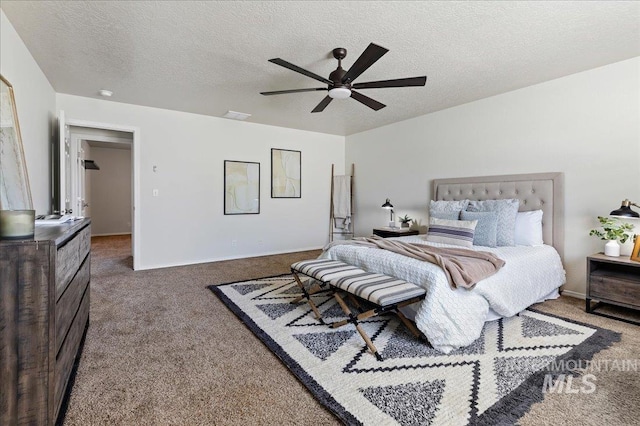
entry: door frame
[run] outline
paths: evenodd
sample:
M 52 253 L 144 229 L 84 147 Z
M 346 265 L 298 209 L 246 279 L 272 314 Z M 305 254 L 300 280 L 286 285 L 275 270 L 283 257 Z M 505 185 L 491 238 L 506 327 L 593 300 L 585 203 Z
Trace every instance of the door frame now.
M 65 125 L 69 126 L 84 127 L 132 133 L 133 139 L 131 150 L 132 156 L 132 240 L 133 270 L 138 270 L 140 267 L 140 243 L 141 239 L 140 234 L 140 204 L 140 175 L 141 165 L 140 144 L 141 132 L 139 127 L 89 121 L 73 119 L 64 117 L 64 112 L 61 110 Z
M 128 150 L 132 152 L 132 140 L 118 137 L 94 135 L 79 132 L 75 132 L 70 134 L 72 145 L 72 149 L 77 154 L 81 150 L 82 142 L 85 141 L 93 141 L 125 145 L 129 146 Z M 82 216 L 85 216 L 80 205 L 81 203 L 77 200 L 75 200 L 75 204 L 73 208 L 76 213 Z M 86 187 L 82 189 L 86 189 Z

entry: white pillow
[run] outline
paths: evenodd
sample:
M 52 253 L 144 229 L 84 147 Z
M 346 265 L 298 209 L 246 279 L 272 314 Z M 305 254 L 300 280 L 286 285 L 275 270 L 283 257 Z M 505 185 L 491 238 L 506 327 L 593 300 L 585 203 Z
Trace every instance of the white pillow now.
M 542 221 L 543 211 L 541 210 L 536 210 L 534 211 L 518 212 L 516 216 L 514 236 L 515 245 L 528 246 L 539 246 L 543 245 Z
M 429 217 L 429 227 L 426 237 L 426 241 L 455 245 L 466 247 L 473 247 L 474 233 L 478 220 L 467 221 L 461 220 L 448 220 Z

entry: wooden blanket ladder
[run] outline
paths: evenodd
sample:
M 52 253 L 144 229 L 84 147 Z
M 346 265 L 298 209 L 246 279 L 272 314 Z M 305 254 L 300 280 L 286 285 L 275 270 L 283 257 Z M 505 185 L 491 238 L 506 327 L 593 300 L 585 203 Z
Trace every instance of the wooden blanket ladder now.
M 355 166 L 352 162 L 351 169 L 351 174 L 349 175 L 350 187 L 349 195 L 350 205 L 350 224 L 345 228 L 340 228 L 336 227 L 336 218 L 334 214 L 334 194 L 336 189 L 334 183 L 334 172 L 334 164 L 331 165 L 331 183 L 330 206 L 330 216 L 329 237 L 329 241 L 332 243 L 336 235 L 343 239 L 351 239 L 354 235 L 354 205 L 353 200 L 354 180 Z

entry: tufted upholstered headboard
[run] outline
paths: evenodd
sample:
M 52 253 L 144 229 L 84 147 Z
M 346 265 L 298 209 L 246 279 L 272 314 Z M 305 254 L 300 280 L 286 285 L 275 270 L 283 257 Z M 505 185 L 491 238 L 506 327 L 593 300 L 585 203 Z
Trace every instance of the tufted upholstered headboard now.
M 467 199 L 472 200 L 505 199 L 515 198 L 520 200 L 519 211 L 543 210 L 543 239 L 545 243 L 553 246 L 564 260 L 564 177 L 562 173 L 540 173 L 538 174 L 526 174 L 442 179 L 433 179 L 433 188 L 431 196 L 433 200 L 460 200 Z

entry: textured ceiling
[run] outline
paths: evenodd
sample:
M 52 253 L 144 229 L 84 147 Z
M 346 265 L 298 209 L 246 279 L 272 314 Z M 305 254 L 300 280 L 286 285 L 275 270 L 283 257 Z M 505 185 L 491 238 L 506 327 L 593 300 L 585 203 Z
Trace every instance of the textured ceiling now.
M 248 121 L 340 135 L 348 135 L 640 55 L 640 3 L 608 1 L 576 2 L 315 2 L 287 1 L 241 2 L 97 1 L 35 2 L 2 0 L 0 5 L 57 92 L 97 98 L 101 87 L 114 91 L 113 101 L 219 116 L 230 110 L 252 113 Z M 332 48 L 345 47 L 349 53 L 342 66 L 347 69 L 371 41 L 391 50 L 361 76 L 355 82 L 428 75 L 426 87 L 361 90 L 365 94 L 388 106 L 377 113 L 352 99 L 333 101 L 323 113 L 309 113 L 325 95 L 324 91 L 264 97 L 258 92 L 322 86 L 317 81 L 267 62 L 277 56 L 325 77 L 338 65 L 331 55 Z

